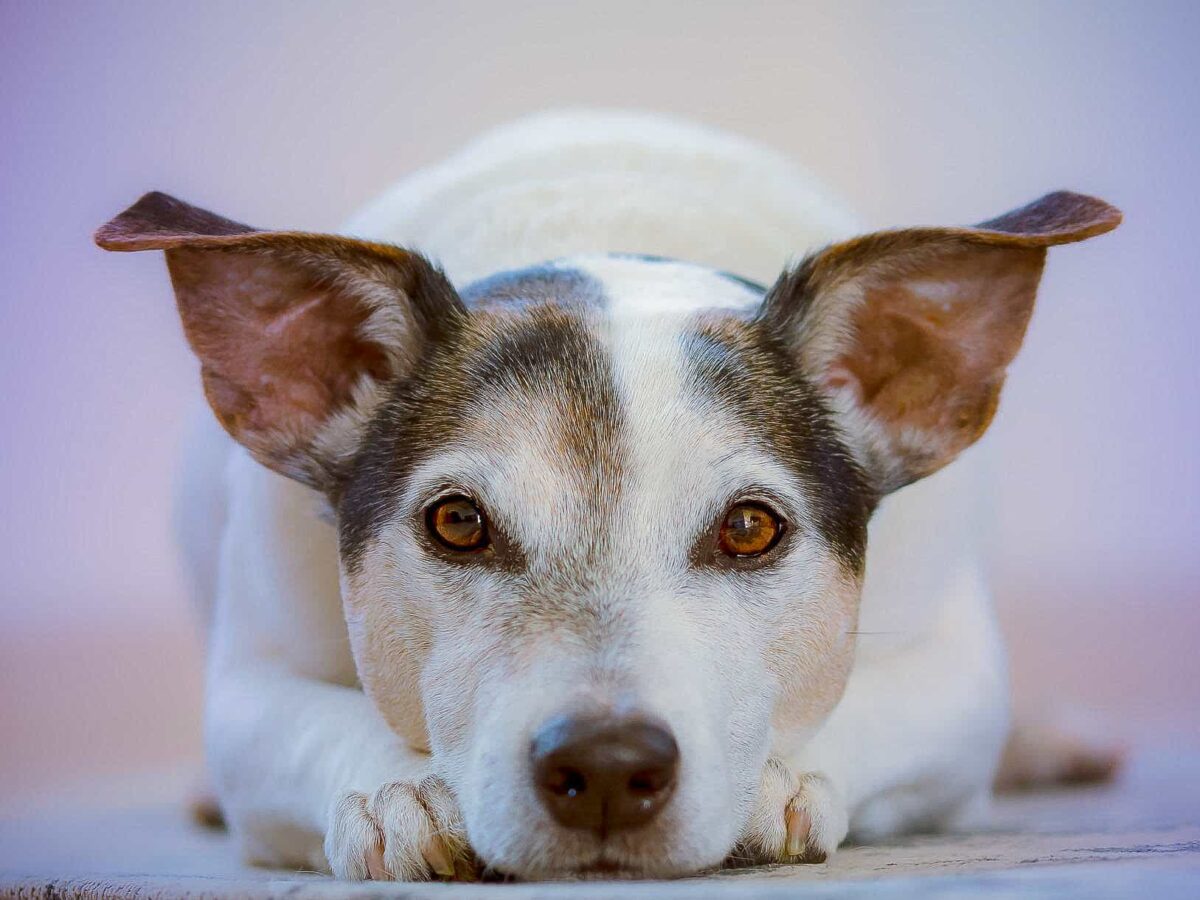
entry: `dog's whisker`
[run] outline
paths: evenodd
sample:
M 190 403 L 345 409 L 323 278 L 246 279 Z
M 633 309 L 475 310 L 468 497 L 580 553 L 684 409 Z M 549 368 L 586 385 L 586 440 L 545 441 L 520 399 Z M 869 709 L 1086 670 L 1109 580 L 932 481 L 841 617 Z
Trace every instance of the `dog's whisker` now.
M 892 635 L 906 634 L 911 632 L 898 630 L 892 631 L 885 630 L 873 631 L 856 630 L 844 632 L 848 635 L 863 636 Z

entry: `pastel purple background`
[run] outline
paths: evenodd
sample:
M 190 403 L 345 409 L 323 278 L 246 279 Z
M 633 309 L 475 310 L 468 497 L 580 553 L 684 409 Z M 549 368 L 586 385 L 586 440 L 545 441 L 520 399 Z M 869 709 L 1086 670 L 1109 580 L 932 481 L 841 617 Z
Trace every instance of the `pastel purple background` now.
M 105 254 L 91 246 L 90 231 L 149 188 L 163 189 L 246 222 L 327 230 L 397 177 L 444 154 L 483 128 L 553 104 L 632 106 L 681 113 L 758 137 L 796 156 L 849 198 L 871 226 L 984 219 L 1061 186 L 1099 194 L 1125 209 L 1128 221 L 1115 235 L 1052 253 L 1037 314 L 988 443 L 999 464 L 995 486 L 994 567 L 1021 688 L 1100 708 L 1118 734 L 1197 737 L 1194 711 L 1200 704 L 1198 399 L 1200 170 L 1200 4 L 1180 3 L 652 3 L 617 0 L 601 3 L 22 3 L 0 0 L 0 491 L 0 805 L 93 789 L 97 776 L 191 764 L 197 755 L 200 655 L 167 527 L 171 478 L 186 412 L 197 394 L 197 368 L 181 340 L 161 259 Z

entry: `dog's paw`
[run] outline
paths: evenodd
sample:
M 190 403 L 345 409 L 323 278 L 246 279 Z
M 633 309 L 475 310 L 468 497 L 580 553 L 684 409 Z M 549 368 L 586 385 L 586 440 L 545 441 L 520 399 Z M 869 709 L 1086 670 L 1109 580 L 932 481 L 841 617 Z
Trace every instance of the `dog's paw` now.
M 436 877 L 447 879 L 476 880 L 478 865 L 469 846 L 458 805 L 448 787 L 438 777 L 430 776 L 418 782 L 392 782 L 381 787 L 370 796 L 357 792 L 349 792 L 334 803 L 325 842 L 325 854 L 335 877 L 352 880 L 426 881 Z
M 841 797 L 828 778 L 818 773 L 793 774 L 783 762 L 772 758 L 765 768 L 757 804 L 731 858 L 734 863 L 753 864 L 788 862 L 823 863 L 844 840 L 848 831 L 848 815 Z

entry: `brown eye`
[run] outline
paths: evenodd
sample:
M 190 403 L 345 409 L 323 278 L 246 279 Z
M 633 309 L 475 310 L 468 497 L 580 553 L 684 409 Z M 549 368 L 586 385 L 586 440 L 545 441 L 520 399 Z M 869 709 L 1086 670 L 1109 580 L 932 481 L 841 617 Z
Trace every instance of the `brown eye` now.
M 475 503 L 465 496 L 451 496 L 440 500 L 427 510 L 426 521 L 430 533 L 447 548 L 458 551 L 472 551 L 484 548 L 489 542 L 486 517 Z
M 719 546 L 725 554 L 736 557 L 752 557 L 761 555 L 774 546 L 782 533 L 782 523 L 777 515 L 765 507 L 757 504 L 743 503 L 735 506 L 729 511 L 720 529 Z

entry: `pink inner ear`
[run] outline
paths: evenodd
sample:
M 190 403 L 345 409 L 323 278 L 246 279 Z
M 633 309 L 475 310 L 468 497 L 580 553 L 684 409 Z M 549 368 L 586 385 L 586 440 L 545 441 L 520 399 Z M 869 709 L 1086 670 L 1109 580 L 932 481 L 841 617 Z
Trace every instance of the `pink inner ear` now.
M 216 414 L 230 433 L 258 452 L 278 458 L 311 440 L 332 414 L 350 401 L 354 387 L 364 374 L 382 380 L 390 369 L 384 348 L 362 338 L 362 327 L 370 312 L 367 306 L 345 293 L 320 284 L 304 270 L 285 266 L 263 255 L 207 250 L 169 250 L 168 258 L 187 335 L 203 363 L 207 394 Z
M 850 322 L 854 337 L 844 353 L 828 367 L 825 383 L 830 388 L 853 388 L 860 404 L 898 440 L 907 444 L 893 449 L 919 461 L 918 468 L 932 471 L 979 437 L 993 417 L 1005 368 L 1019 348 L 1032 308 L 1044 253 L 1039 249 L 964 248 L 936 255 L 922 270 L 891 278 L 887 272 L 872 279 Z

